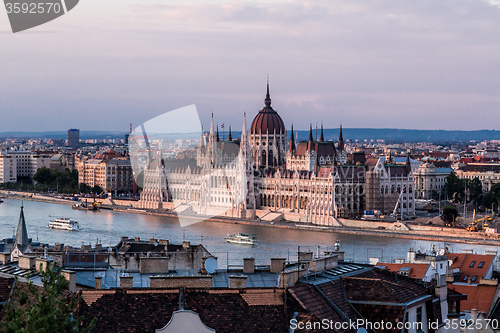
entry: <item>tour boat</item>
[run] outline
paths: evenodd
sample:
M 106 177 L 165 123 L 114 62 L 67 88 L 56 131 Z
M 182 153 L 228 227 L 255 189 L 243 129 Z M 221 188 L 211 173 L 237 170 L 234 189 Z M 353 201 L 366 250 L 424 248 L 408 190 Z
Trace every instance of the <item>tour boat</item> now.
M 249 245 L 254 245 L 258 244 L 258 241 L 256 236 L 255 235 L 240 233 L 236 233 L 238 234 L 231 234 L 226 236 L 228 237 L 225 237 L 225 241 L 228 243 L 240 244 Z
M 78 231 L 82 229 L 77 221 L 73 219 L 67 218 L 57 218 L 55 219 L 50 221 L 48 225 L 48 229 L 49 228 L 72 231 Z

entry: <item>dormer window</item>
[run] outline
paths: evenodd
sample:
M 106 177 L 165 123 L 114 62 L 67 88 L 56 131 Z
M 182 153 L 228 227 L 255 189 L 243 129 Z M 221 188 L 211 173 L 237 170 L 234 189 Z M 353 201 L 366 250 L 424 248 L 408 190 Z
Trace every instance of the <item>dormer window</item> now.
M 485 263 L 484 261 L 481 261 L 478 266 L 478 268 L 483 268 Z
M 471 280 L 472 282 L 476 282 L 478 278 L 478 276 L 473 276 Z
M 476 262 L 477 261 L 473 261 L 471 262 L 469 267 L 472 268 L 473 268 Z

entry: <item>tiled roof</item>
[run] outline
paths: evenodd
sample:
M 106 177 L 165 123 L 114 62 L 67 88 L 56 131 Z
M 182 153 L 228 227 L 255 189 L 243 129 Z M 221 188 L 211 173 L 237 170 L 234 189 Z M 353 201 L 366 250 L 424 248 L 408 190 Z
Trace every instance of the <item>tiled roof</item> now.
M 0 303 L 6 302 L 9 299 L 11 292 L 15 279 L 13 278 L 8 278 L 0 277 Z
M 377 164 L 379 160 L 378 158 L 369 158 L 371 159 L 367 159 L 365 163 L 365 166 L 370 167 L 375 167 Z
M 405 165 L 390 165 L 389 167 L 388 165 L 389 172 L 392 178 L 393 177 L 404 177 L 408 176 L 408 172 Z
M 285 304 L 285 291 L 281 289 L 255 289 L 237 290 L 233 289 L 219 290 L 208 290 L 186 289 L 185 294 L 185 309 L 198 313 L 204 324 L 220 333 L 249 332 L 287 332 L 290 320 L 294 311 L 303 312 L 305 310 L 295 302 L 288 307 Z M 148 289 L 140 290 L 124 290 L 119 289 L 111 291 L 82 291 L 83 300 L 80 304 L 78 314 L 85 316 L 85 323 L 90 322 L 95 316 L 98 320 L 96 328 L 92 332 L 153 332 L 157 329 L 164 327 L 169 321 L 173 312 L 179 310 L 179 291 L 175 289 L 152 290 Z
M 481 285 L 455 284 L 453 284 L 448 287 L 457 292 L 467 295 L 467 300 L 461 300 L 460 305 L 461 310 L 467 310 L 476 309 L 485 313 L 488 314 L 492 305 L 493 300 L 498 286 Z
M 306 284 L 300 284 L 289 289 L 289 292 L 299 303 L 302 306 L 309 312 L 314 314 L 317 318 L 321 320 L 326 319 L 336 321 L 342 321 L 341 316 L 329 305 L 327 301 L 316 288 L 314 285 Z
M 477 281 L 472 281 L 478 283 L 479 283 L 479 279 L 484 278 L 495 257 L 494 255 L 471 254 L 461 253 L 448 253 L 447 255 L 449 259 L 453 261 L 451 265 L 453 269 L 458 269 L 462 272 L 456 281 L 459 282 L 467 282 L 467 279 L 464 280 L 465 277 L 471 277 L 477 276 Z M 482 267 L 479 267 L 481 262 L 483 262 Z M 474 265 L 471 264 L 474 262 Z
M 316 285 L 324 294 L 330 300 L 344 313 L 346 317 L 352 320 L 361 319 L 362 317 L 348 301 L 345 297 L 344 291 L 342 283 L 334 282 L 327 282 L 322 284 Z
M 399 272 L 402 270 L 408 271 L 408 276 L 415 279 L 422 280 L 430 264 L 400 263 L 402 264 L 392 263 L 377 263 L 375 267 L 384 267 L 388 270 L 392 272 Z
M 490 164 L 482 163 L 470 163 L 463 167 L 463 170 L 469 172 L 489 172 L 487 171 L 496 172 L 500 172 L 500 164 L 496 163 L 495 164 L 489 163 Z
M 403 277 L 396 277 L 395 273 L 370 269 L 363 269 L 347 273 L 352 276 L 331 277 L 329 281 L 318 284 L 316 279 L 312 281 L 316 285 L 301 284 L 289 289 L 291 295 L 307 310 L 320 320 L 325 319 L 337 321 L 349 320 L 354 321 L 361 318 L 365 318 L 372 322 L 378 322 L 382 321 L 395 323 L 404 321 L 405 305 L 422 302 L 433 301 L 433 296 L 427 293 L 426 288 L 414 279 Z M 433 320 L 440 320 L 440 302 L 433 302 L 429 317 Z M 401 332 L 395 329 L 386 332 Z
M 382 280 L 384 279 L 353 277 L 346 277 L 342 279 L 347 299 L 352 302 L 383 302 L 403 304 L 411 302 L 428 295 L 424 291 L 420 292 L 406 288 L 398 283 Z

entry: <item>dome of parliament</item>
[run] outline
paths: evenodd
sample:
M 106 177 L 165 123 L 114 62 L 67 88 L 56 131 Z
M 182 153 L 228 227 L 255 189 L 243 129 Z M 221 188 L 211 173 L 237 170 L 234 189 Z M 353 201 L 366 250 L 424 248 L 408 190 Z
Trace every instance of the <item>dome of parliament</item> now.
M 250 134 L 264 134 L 262 135 L 268 134 L 273 135 L 274 133 L 279 134 L 285 134 L 285 127 L 283 121 L 276 111 L 271 107 L 271 100 L 269 92 L 269 83 L 267 86 L 267 91 L 264 108 L 259 112 L 252 122 L 250 130 Z

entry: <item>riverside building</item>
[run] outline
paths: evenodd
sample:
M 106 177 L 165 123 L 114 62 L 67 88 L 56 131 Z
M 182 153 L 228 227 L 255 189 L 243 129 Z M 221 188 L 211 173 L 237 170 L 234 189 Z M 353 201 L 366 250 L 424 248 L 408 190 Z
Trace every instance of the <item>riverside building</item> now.
M 335 218 L 357 218 L 362 216 L 365 209 L 379 210 L 384 214 L 396 213 L 414 216 L 414 179 L 411 164 L 398 165 L 383 159 L 371 159 L 348 163 L 346 149 L 341 126 L 338 144 L 325 140 L 322 127 L 319 139 L 313 139 L 312 126 L 309 132 L 309 140 L 297 143 L 292 126 L 289 136 L 281 116 L 272 107 L 268 83 L 264 106 L 254 118 L 248 131 L 246 125 L 246 114 L 243 118 L 242 136 L 234 141 L 230 133 L 228 140 L 222 141 L 214 127 L 213 114 L 208 139 L 202 133 L 196 157 L 183 163 L 152 157 L 148 150 L 149 159 L 138 157 L 138 159 L 152 161 L 142 166 L 143 188 L 139 208 L 174 208 L 179 213 L 209 215 L 229 215 L 235 217 L 269 219 L 283 219 L 325 225 L 339 225 Z

